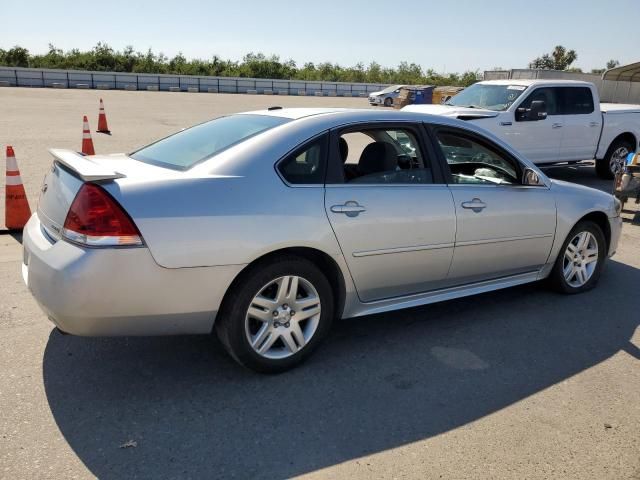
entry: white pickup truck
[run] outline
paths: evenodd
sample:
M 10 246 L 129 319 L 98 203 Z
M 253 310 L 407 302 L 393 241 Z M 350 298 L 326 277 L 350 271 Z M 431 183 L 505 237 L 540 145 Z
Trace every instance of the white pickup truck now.
M 596 159 L 596 173 L 603 178 L 611 178 L 622 166 L 628 153 L 637 151 L 640 139 L 640 105 L 631 105 L 600 103 L 597 88 L 590 82 L 563 80 L 495 80 L 479 82 L 469 87 L 442 105 L 410 105 L 402 109 L 458 118 L 475 122 L 510 144 L 538 165 Z

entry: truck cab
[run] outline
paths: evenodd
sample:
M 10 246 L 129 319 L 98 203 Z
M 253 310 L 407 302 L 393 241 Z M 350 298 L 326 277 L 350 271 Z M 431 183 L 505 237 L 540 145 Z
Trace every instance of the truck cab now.
M 563 80 L 516 80 L 512 79 L 478 82 L 450 99 L 443 105 L 421 105 L 404 107 L 409 110 L 454 117 L 474 122 L 506 141 L 536 164 L 548 164 L 596 159 L 596 171 L 601 177 L 610 178 L 622 167 L 626 154 L 637 150 L 640 137 L 640 106 L 628 105 L 600 104 L 597 88 L 590 82 Z

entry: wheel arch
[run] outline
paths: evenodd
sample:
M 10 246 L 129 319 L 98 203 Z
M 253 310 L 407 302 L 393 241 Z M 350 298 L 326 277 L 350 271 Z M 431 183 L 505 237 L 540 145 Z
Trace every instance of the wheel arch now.
M 260 256 L 249 263 L 238 273 L 229 286 L 226 291 L 221 302 L 218 312 L 222 311 L 230 293 L 237 287 L 252 270 L 277 258 L 288 255 L 295 256 L 308 260 L 320 269 L 326 276 L 331 286 L 334 297 L 334 302 L 335 318 L 341 318 L 343 312 L 346 299 L 346 285 L 344 275 L 338 263 L 328 254 L 316 248 L 310 247 L 287 247 L 271 251 Z
M 610 154 L 613 146 L 620 141 L 627 141 L 633 145 L 633 151 L 636 151 L 638 147 L 638 140 L 635 134 L 631 132 L 624 132 L 615 137 L 610 143 L 607 149 L 603 158 L 607 158 Z
M 605 252 L 608 252 L 610 244 L 611 238 L 611 229 L 608 218 L 607 214 L 601 211 L 592 211 L 582 217 L 577 221 L 572 229 L 581 222 L 586 221 L 591 221 L 599 226 L 605 236 L 606 248 Z

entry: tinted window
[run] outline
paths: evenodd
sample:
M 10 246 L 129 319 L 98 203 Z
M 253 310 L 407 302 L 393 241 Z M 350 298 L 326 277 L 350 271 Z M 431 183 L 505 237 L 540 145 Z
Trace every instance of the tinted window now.
M 262 115 L 234 115 L 216 119 L 203 123 L 182 131 L 158 141 L 131 154 L 131 157 L 137 160 L 170 168 L 184 170 L 252 136 L 289 121 L 289 119 L 279 117 Z
M 327 140 L 326 136 L 322 136 L 320 139 L 316 140 L 296 151 L 284 159 L 278 166 L 279 171 L 286 181 L 292 184 L 323 184 L 324 180 L 326 149 L 326 144 Z
M 343 169 L 344 182 L 358 184 L 408 184 L 433 183 L 433 177 L 430 165 L 421 148 L 416 134 L 411 129 L 397 128 L 375 128 L 343 133 L 339 138 L 340 145 L 338 149 Z
M 436 136 L 452 175 L 453 183 L 464 184 L 520 184 L 519 168 L 516 162 L 489 145 L 464 134 L 452 131 L 437 131 Z
M 532 101 L 544 101 L 546 105 L 546 109 L 548 115 L 555 115 L 559 114 L 558 107 L 558 100 L 559 88 L 555 87 L 546 87 L 544 88 L 538 88 L 531 92 L 518 108 L 523 108 L 530 109 Z
M 561 113 L 566 115 L 585 114 L 593 113 L 594 109 L 593 96 L 591 90 L 587 87 L 561 87 Z
M 463 107 L 484 108 L 496 111 L 503 111 L 509 108 L 518 97 L 522 94 L 526 87 L 521 85 L 496 85 L 492 84 L 476 83 L 462 91 L 448 100 L 445 104 Z

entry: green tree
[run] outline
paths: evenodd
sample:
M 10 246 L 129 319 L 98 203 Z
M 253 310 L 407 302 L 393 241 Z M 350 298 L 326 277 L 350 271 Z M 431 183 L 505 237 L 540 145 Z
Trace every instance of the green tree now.
M 616 67 L 620 65 L 620 61 L 612 59 L 606 63 L 606 68 L 591 69 L 591 73 L 594 74 L 601 74 L 605 72 L 605 71 Z
M 578 56 L 575 50 L 568 50 L 563 46 L 560 45 L 555 47 L 552 53 L 544 54 L 530 62 L 529 67 L 535 69 L 558 70 L 565 70 L 569 69 L 570 65 L 576 61 Z
M 620 63 L 618 60 L 612 59 L 608 61 L 606 65 L 606 69 L 611 69 L 616 67 L 620 65 Z
M 0 65 L 12 66 L 124 72 L 145 73 L 167 73 L 187 75 L 199 75 L 285 79 L 313 81 L 350 82 L 360 82 L 392 84 L 469 85 L 474 83 L 478 76 L 478 71 L 468 71 L 461 74 L 453 73 L 444 76 L 429 68 L 425 70 L 416 63 L 402 62 L 395 68 L 382 66 L 374 61 L 367 66 L 361 62 L 347 67 L 330 62 L 317 63 L 307 62 L 300 67 L 291 59 L 282 61 L 278 56 L 251 52 L 244 56 L 241 62 L 225 59 L 214 54 L 210 59 L 188 59 L 181 52 L 170 59 L 162 53 L 155 54 L 151 48 L 145 52 L 135 51 L 132 46 L 125 47 L 122 51 L 116 50 L 105 43 L 100 42 L 90 50 L 84 51 L 77 49 L 64 51 L 50 44 L 47 53 L 32 55 L 24 48 L 16 46 L 8 50 L 0 49 Z M 564 52 L 565 57 L 572 52 Z
M 8 66 L 21 67 L 29 67 L 29 53 L 27 49 L 18 46 L 14 46 L 14 47 L 10 49 L 3 55 L 5 64 Z

